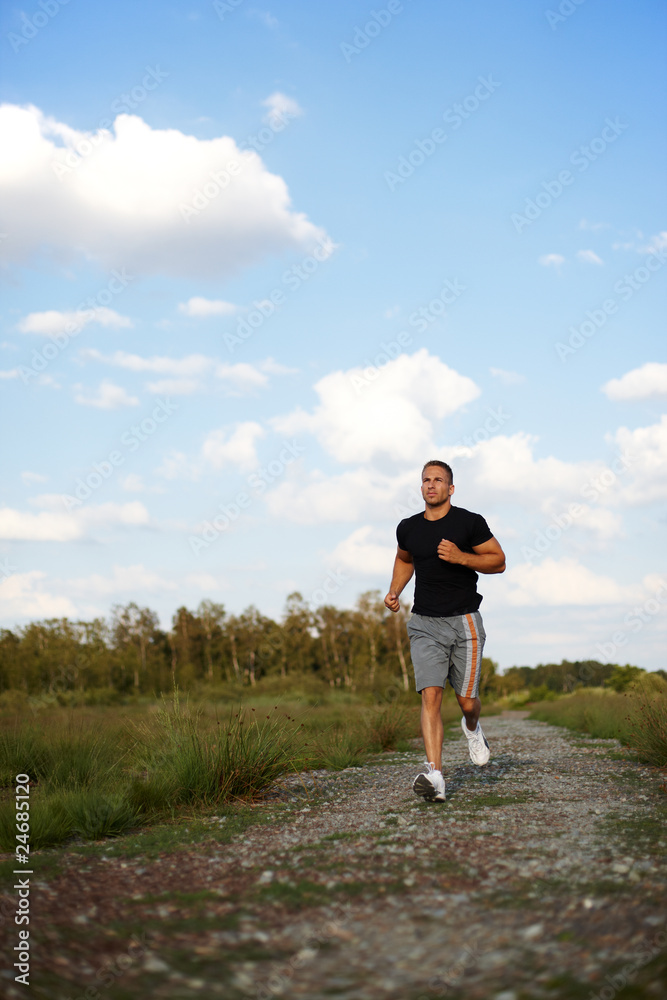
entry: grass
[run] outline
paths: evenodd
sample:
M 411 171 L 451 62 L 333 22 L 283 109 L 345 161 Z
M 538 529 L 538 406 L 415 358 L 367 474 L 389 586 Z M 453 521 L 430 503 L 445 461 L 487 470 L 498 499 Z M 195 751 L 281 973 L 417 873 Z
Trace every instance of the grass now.
M 639 687 L 626 694 L 617 694 L 598 689 L 584 689 L 550 702 L 538 703 L 532 707 L 531 718 L 586 733 L 595 738 L 616 739 L 634 751 L 640 761 L 658 767 L 667 767 L 667 695 L 661 691 L 653 691 Z
M 30 775 L 30 847 L 37 850 L 79 840 L 96 840 L 123 835 L 134 830 L 175 821 L 190 810 L 203 815 L 226 804 L 247 802 L 258 798 L 280 775 L 314 769 L 340 770 L 361 764 L 378 754 L 406 748 L 419 731 L 418 709 L 409 695 L 388 705 L 370 705 L 367 698 L 352 699 L 347 692 L 314 705 L 312 694 L 298 695 L 291 702 L 268 705 L 266 692 L 255 702 L 231 708 L 226 704 L 193 706 L 175 691 L 173 698 L 120 710 L 111 706 L 43 710 L 38 718 L 5 720 L 0 723 L 0 850 L 11 851 L 17 846 L 13 792 L 16 774 Z

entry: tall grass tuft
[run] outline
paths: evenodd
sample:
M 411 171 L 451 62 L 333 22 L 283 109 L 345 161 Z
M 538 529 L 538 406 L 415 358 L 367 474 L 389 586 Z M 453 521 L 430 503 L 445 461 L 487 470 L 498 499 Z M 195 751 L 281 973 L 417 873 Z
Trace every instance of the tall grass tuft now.
M 47 795 L 31 798 L 29 843 L 32 851 L 61 844 L 72 835 L 72 817 L 68 814 L 61 794 Z M 16 851 L 16 817 L 14 800 L 9 800 L 0 804 L 0 847 L 3 851 L 12 852 Z
M 121 792 L 104 793 L 94 789 L 86 789 L 71 793 L 64 799 L 63 806 L 71 822 L 71 830 L 85 839 L 98 840 L 107 837 L 119 836 L 135 825 L 138 819 L 138 811 Z
M 414 708 L 410 708 L 404 705 L 394 703 L 387 706 L 371 709 L 365 723 L 366 735 L 369 749 L 379 752 L 394 750 L 408 739 L 419 736 L 419 725 Z
M 211 729 L 207 727 L 200 708 L 193 712 L 182 705 L 176 691 L 171 709 L 164 703 L 154 723 L 142 722 L 134 726 L 136 745 L 133 755 L 134 765 L 146 772 L 148 781 L 153 783 L 149 796 L 157 806 L 161 780 L 163 794 L 171 796 L 179 803 L 209 805 L 236 798 L 252 798 L 269 786 L 275 779 L 287 771 L 295 769 L 295 763 L 303 759 L 303 744 L 302 727 L 294 721 L 286 725 L 284 718 L 268 715 L 259 717 L 258 710 L 231 712 L 226 726 L 218 723 Z M 142 797 L 135 784 L 134 797 Z
M 599 690 L 584 689 L 550 702 L 534 705 L 530 717 L 575 730 L 585 732 L 596 738 L 615 738 L 635 751 L 643 762 L 659 767 L 667 767 L 667 693 L 654 687 L 636 687 L 623 694 L 610 693 Z
M 629 696 L 633 702 L 629 719 L 631 730 L 627 743 L 637 753 L 640 760 L 657 767 L 667 767 L 667 696 L 663 693 L 656 693 L 639 687 L 634 695 Z

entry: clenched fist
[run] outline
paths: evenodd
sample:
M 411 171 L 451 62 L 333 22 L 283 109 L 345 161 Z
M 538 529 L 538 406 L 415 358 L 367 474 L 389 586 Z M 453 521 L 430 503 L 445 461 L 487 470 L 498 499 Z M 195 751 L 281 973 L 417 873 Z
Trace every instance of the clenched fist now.
M 399 599 L 396 593 L 391 591 L 385 596 L 384 603 L 387 608 L 396 614 L 400 609 L 400 604 Z
M 461 564 L 465 564 L 465 554 L 451 541 L 443 539 L 438 545 L 437 550 L 438 556 L 445 561 L 452 563 Z

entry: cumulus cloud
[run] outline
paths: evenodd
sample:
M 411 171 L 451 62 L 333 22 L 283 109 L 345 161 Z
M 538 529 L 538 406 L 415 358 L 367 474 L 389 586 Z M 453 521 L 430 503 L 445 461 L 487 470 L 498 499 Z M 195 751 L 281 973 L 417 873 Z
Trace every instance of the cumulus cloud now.
M 240 393 L 263 387 L 268 384 L 268 376 L 249 363 L 219 363 L 215 370 L 215 376 L 236 392 Z
M 517 385 L 525 382 L 525 376 L 515 372 L 492 367 L 489 370 L 492 376 L 500 381 L 503 385 Z
M 71 600 L 61 594 L 52 594 L 44 588 L 46 573 L 37 569 L 23 573 L 15 573 L 8 577 L 0 579 L 0 603 L 3 609 L 3 619 L 10 623 L 17 619 L 38 619 L 62 617 L 76 617 L 77 610 Z
M 162 356 L 144 357 L 118 350 L 111 355 L 104 355 L 93 347 L 81 351 L 80 356 L 85 359 L 94 360 L 109 365 L 136 372 L 149 372 L 183 377 L 203 374 L 212 368 L 215 363 L 215 359 L 198 354 L 189 355 L 182 358 L 173 358 Z
M 249 421 L 237 424 L 231 432 L 225 428 L 212 431 L 207 437 L 202 447 L 202 459 L 215 470 L 227 465 L 236 465 L 242 470 L 248 470 L 257 465 L 256 440 L 264 435 L 264 431 L 258 423 Z
M 411 355 L 402 355 L 384 365 L 370 380 L 361 367 L 330 373 L 313 386 L 321 402 L 310 414 L 299 408 L 287 415 L 274 419 L 273 425 L 279 432 L 290 435 L 306 431 L 315 435 L 323 448 L 336 459 L 343 462 L 362 463 L 382 455 L 399 462 L 420 463 L 422 454 L 433 449 L 434 424 L 476 398 L 481 391 L 471 379 L 456 372 L 424 348 Z
M 641 367 L 631 370 L 618 379 L 612 379 L 603 385 L 601 390 L 610 400 L 621 401 L 638 400 L 667 395 L 667 363 L 648 362 Z
M 667 499 L 667 415 L 663 415 L 659 423 L 631 430 L 625 427 L 619 428 L 613 438 L 619 449 L 627 457 L 631 481 L 623 488 L 622 498 L 625 502 L 638 505 Z
M 296 370 L 280 364 L 270 357 L 255 365 L 245 362 L 232 363 L 220 361 L 216 358 L 198 354 L 194 354 L 179 358 L 160 356 L 145 357 L 117 350 L 113 355 L 105 355 L 93 348 L 80 351 L 80 357 L 138 373 L 147 372 L 175 377 L 149 382 L 146 389 L 155 394 L 191 394 L 203 385 L 197 376 L 210 374 L 227 388 L 231 394 L 243 394 L 265 387 L 269 382 L 269 375 L 293 374 Z
M 138 501 L 122 504 L 111 502 L 100 504 L 83 504 L 67 512 L 61 494 L 47 494 L 32 499 L 31 504 L 43 508 L 38 514 L 9 508 L 0 508 L 0 539 L 10 540 L 67 542 L 89 537 L 99 530 L 105 530 L 117 526 L 135 527 L 148 525 L 150 519 L 145 506 Z
M 180 312 L 190 317 L 203 318 L 214 316 L 228 315 L 235 312 L 237 306 L 222 300 L 211 300 L 201 297 L 193 297 L 184 303 L 180 303 L 178 307 Z
M 303 110 L 300 106 L 297 101 L 281 92 L 276 91 L 263 101 L 262 105 L 268 109 L 264 117 L 264 121 L 270 124 L 277 119 L 280 121 L 300 116 L 303 114 Z
M 537 261 L 543 266 L 548 267 L 556 267 L 558 270 L 566 260 L 562 255 L 556 253 L 553 253 L 540 256 Z
M 30 334 L 55 335 L 73 327 L 80 331 L 90 323 L 96 323 L 105 327 L 118 328 L 131 328 L 133 324 L 130 318 L 119 314 L 115 310 L 101 306 L 87 310 L 58 311 L 52 310 L 31 313 L 22 319 L 17 325 L 20 332 Z
M 42 483 L 47 481 L 48 477 L 42 474 L 29 471 L 25 471 L 21 473 L 21 478 L 24 484 Z
M 151 393 L 155 395 L 190 395 L 197 391 L 200 387 L 200 382 L 195 379 L 165 379 L 146 383 L 146 389 Z
M 75 402 L 81 405 L 91 406 L 101 409 L 110 410 L 122 407 L 139 405 L 139 399 L 134 396 L 130 396 L 123 387 L 117 385 L 108 380 L 103 380 L 94 395 L 87 395 L 83 392 L 79 391 L 75 395 Z M 76 386 L 78 390 L 81 390 L 81 386 Z
M 585 263 L 590 263 L 598 265 L 603 265 L 602 259 L 593 251 L 589 249 L 578 250 L 576 255 L 579 260 Z
M 621 585 L 609 577 L 598 575 L 570 556 L 559 559 L 545 558 L 538 566 L 527 563 L 521 564 L 507 570 L 504 578 L 505 586 L 500 598 L 512 606 L 584 606 L 629 603 L 640 598 L 643 592 L 640 587 Z
M 113 565 L 110 575 L 94 574 L 81 578 L 73 578 L 67 582 L 66 589 L 73 594 L 81 596 L 106 596 L 119 593 L 132 593 L 140 597 L 145 592 L 171 591 L 176 589 L 176 584 L 172 581 L 165 579 L 164 574 L 148 570 L 141 564 L 129 566 L 123 566 Z
M 351 535 L 336 546 L 330 557 L 331 564 L 348 570 L 356 574 L 390 576 L 396 552 L 396 547 L 374 540 L 375 530 L 371 525 L 365 525 L 353 531 Z M 382 539 L 387 536 L 382 534 Z
M 285 180 L 267 170 L 257 152 L 239 149 L 230 136 L 201 140 L 175 129 L 153 129 L 137 115 L 119 114 L 110 130 L 95 134 L 80 132 L 43 114 L 36 106 L 0 105 L 0 189 L 5 207 L 5 226 L 12 236 L 6 247 L 12 261 L 22 263 L 44 247 L 50 247 L 62 261 L 85 255 L 108 269 L 124 266 L 133 274 L 166 274 L 178 276 L 227 278 L 271 254 L 293 251 L 304 253 L 327 235 L 292 206 Z M 79 156 L 76 148 L 92 151 Z
M 532 506 L 538 502 L 545 511 L 554 498 L 579 496 L 582 488 L 593 476 L 602 472 L 606 468 L 603 462 L 566 462 L 553 456 L 537 459 L 533 453 L 539 438 L 522 432 L 511 435 L 496 435 L 470 448 L 457 448 L 461 456 L 469 459 L 465 474 L 475 486 L 479 495 L 493 495 L 500 498 L 511 499 Z

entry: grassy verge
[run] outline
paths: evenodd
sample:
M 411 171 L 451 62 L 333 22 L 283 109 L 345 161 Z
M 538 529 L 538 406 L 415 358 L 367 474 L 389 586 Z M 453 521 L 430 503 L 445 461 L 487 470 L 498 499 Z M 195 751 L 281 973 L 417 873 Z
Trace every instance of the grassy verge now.
M 598 689 L 585 689 L 561 697 L 556 700 L 533 705 L 530 717 L 577 731 L 585 732 L 596 738 L 614 738 L 636 752 L 640 761 L 662 768 L 667 766 L 667 695 L 638 688 L 625 694 L 617 694 Z
M 70 842 L 121 836 L 129 831 L 176 820 L 189 812 L 205 816 L 224 807 L 257 799 L 279 776 L 315 768 L 338 769 L 360 764 L 382 751 L 410 748 L 409 740 L 419 734 L 418 705 L 401 699 L 389 705 L 369 705 L 366 701 L 333 703 L 323 706 L 248 704 L 234 708 L 212 706 L 192 708 L 175 693 L 174 697 L 126 719 L 106 706 L 98 713 L 89 707 L 41 717 L 39 722 L 18 720 L 0 730 L 0 850 L 14 850 L 17 834 L 13 790 L 16 774 L 30 775 L 30 845 L 33 851 Z

